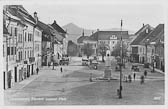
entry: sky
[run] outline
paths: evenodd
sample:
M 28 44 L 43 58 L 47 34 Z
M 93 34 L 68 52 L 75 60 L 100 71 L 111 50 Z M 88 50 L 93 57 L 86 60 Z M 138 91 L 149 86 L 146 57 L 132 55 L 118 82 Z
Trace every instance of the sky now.
M 119 0 L 111 2 L 105 0 L 101 0 L 93 1 L 89 2 L 89 0 L 85 0 L 85 2 L 79 2 L 75 0 L 72 1 L 74 2 L 67 2 L 69 1 L 61 2 L 46 2 L 26 4 L 23 5 L 28 12 L 32 15 L 36 11 L 40 20 L 45 23 L 47 24 L 51 24 L 55 19 L 60 26 L 61 26 L 65 25 L 69 23 L 73 23 L 79 26 L 80 27 L 87 29 L 99 29 L 120 28 L 120 21 L 122 18 L 123 22 L 123 28 L 130 30 L 136 31 L 142 27 L 143 23 L 145 24 L 149 24 L 154 27 L 155 27 L 160 23 L 164 23 L 165 18 L 164 7 L 164 0 L 159 0 L 159 3 L 155 0 L 140 0 L 142 1 L 134 0 L 124 0 L 126 1 Z

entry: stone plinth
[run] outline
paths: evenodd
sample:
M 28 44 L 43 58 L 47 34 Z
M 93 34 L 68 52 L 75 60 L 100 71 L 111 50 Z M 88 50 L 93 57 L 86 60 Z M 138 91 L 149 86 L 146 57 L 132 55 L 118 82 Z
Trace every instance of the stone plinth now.
M 111 78 L 111 73 L 112 69 L 107 68 L 106 70 L 105 68 L 104 74 L 104 78 Z

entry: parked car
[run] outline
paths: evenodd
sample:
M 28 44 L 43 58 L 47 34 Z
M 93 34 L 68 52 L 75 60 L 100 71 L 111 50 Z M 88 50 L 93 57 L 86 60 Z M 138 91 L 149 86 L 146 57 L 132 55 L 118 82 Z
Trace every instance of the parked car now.
M 84 66 L 88 65 L 88 61 L 90 60 L 87 59 L 82 59 L 82 65 Z
M 131 68 L 131 69 L 135 71 L 139 71 L 139 65 L 137 64 L 133 64 Z
M 69 58 L 62 58 L 59 63 L 61 65 L 69 65 Z
M 92 60 L 91 67 L 92 65 L 92 69 L 93 67 L 96 71 L 98 64 L 97 60 Z

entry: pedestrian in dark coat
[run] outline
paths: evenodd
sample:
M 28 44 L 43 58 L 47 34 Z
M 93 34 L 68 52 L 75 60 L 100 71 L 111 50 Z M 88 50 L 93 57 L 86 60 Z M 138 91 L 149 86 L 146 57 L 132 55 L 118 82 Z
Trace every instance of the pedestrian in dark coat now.
M 135 82 L 136 75 L 135 71 L 133 74 L 134 80 Z
M 61 74 L 63 72 L 63 68 L 62 67 L 60 68 Z
M 145 69 L 144 74 L 145 78 L 147 75 L 147 71 Z
M 37 75 L 39 71 L 39 70 L 38 66 L 36 69 Z

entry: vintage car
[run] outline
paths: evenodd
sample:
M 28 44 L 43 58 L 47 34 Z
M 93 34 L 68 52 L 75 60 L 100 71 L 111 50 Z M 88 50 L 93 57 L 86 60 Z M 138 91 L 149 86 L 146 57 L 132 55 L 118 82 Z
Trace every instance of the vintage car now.
M 90 60 L 86 59 L 82 59 L 82 64 L 83 66 L 87 66 L 88 65 L 88 61 Z
M 69 65 L 69 58 L 62 58 L 59 63 L 61 65 Z
M 138 71 L 139 73 L 139 65 L 137 64 L 133 64 L 131 68 L 131 70 Z
M 92 68 L 96 70 L 98 66 L 98 61 L 96 60 L 92 60 L 91 67 L 92 65 Z

